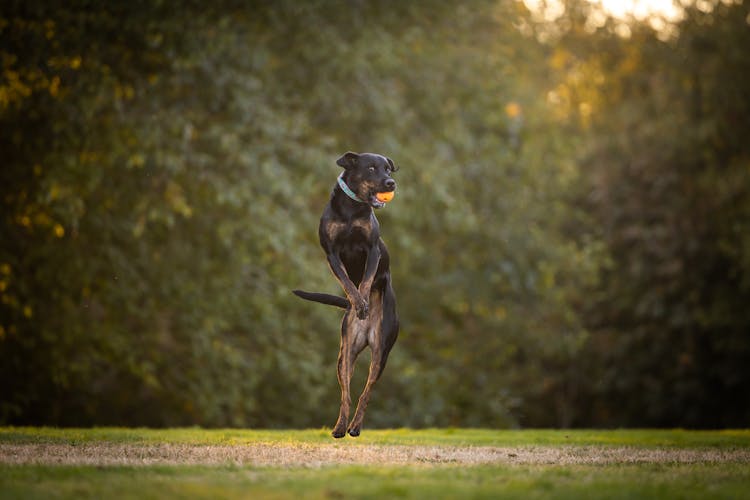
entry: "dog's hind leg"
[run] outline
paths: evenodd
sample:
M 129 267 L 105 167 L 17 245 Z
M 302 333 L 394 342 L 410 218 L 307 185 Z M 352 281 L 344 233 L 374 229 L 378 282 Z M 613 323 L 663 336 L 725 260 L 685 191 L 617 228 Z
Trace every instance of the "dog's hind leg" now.
M 356 359 L 359 354 L 364 348 L 366 344 L 366 321 L 358 320 L 351 310 L 346 313 L 342 322 L 341 343 L 338 359 L 337 372 L 338 379 L 341 390 L 341 402 L 339 416 L 332 432 L 333 438 L 342 438 L 346 433 L 351 403 L 350 390 L 350 384 Z
M 349 416 L 351 400 L 350 393 L 350 384 L 353 371 L 353 357 L 350 347 L 342 340 L 338 360 L 337 374 L 341 392 L 341 399 L 339 416 L 332 432 L 333 438 L 340 438 L 345 435 Z
M 349 426 L 348 431 L 351 436 L 356 437 L 360 435 L 365 412 L 370 399 L 371 391 L 381 372 L 382 358 L 382 352 L 378 349 L 373 349 L 372 354 L 367 381 L 364 389 L 358 401 L 357 408 L 354 417 Z
M 371 303 L 371 307 L 368 330 L 367 333 L 368 341 L 371 351 L 371 359 L 367 381 L 358 402 L 354 417 L 349 426 L 348 431 L 351 436 L 356 437 L 360 434 L 365 412 L 369 402 L 372 389 L 375 383 L 379 378 L 386 361 L 390 347 L 383 344 L 382 339 L 383 332 L 382 329 L 383 310 L 381 298 L 379 293 L 373 293 Z

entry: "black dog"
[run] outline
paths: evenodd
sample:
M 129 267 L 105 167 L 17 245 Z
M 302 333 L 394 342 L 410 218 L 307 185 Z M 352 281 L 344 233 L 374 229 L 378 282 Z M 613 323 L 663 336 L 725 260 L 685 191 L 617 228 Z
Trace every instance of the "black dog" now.
M 397 338 L 399 326 L 389 267 L 389 254 L 380 236 L 379 225 L 372 209 L 385 206 L 376 194 L 395 191 L 396 183 L 390 176 L 397 168 L 389 158 L 376 154 L 347 152 L 336 163 L 345 169 L 340 176 L 320 220 L 319 237 L 331 269 L 343 288 L 347 298 L 326 294 L 295 290 L 294 293 L 302 298 L 347 309 L 342 321 L 340 350 L 338 358 L 338 379 L 341 389 L 341 403 L 339 416 L 332 433 L 335 438 L 343 437 L 347 431 L 352 436 L 359 436 L 372 387 L 383 372 L 389 353 Z M 367 345 L 371 350 L 371 361 L 366 385 L 360 397 L 354 417 L 347 429 L 350 407 L 350 384 L 355 359 Z

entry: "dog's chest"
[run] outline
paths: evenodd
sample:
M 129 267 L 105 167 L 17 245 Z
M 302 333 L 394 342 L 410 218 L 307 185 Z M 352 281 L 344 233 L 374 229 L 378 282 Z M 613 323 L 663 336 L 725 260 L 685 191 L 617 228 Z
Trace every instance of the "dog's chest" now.
M 352 221 L 342 222 L 333 222 L 329 228 L 329 236 L 337 248 L 344 250 L 359 252 L 364 251 L 370 246 L 370 241 L 372 234 L 372 226 L 366 221 L 356 219 Z
M 362 278 L 363 273 L 369 250 L 371 247 L 372 227 L 364 221 L 355 220 L 350 222 L 335 222 L 328 228 L 330 237 L 334 247 L 348 273 L 351 280 L 358 285 Z

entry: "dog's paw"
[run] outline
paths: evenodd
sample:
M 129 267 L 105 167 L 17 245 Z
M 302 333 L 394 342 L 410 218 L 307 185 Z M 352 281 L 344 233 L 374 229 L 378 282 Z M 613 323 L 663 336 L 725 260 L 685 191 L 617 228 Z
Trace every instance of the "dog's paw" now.
M 347 431 L 351 437 L 358 437 L 360 434 L 362 425 L 362 421 L 355 418 L 349 425 Z
M 332 432 L 332 436 L 337 439 L 341 438 L 345 436 L 347 431 L 347 419 L 340 416 L 333 428 Z

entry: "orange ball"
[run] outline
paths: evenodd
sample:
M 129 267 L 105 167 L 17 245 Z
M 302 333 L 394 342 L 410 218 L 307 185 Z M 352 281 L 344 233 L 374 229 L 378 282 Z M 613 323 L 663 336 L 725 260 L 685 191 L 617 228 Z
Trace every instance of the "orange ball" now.
M 394 190 L 389 192 L 386 192 L 376 193 L 376 199 L 381 202 L 385 203 L 390 202 L 393 198 L 395 194 Z

